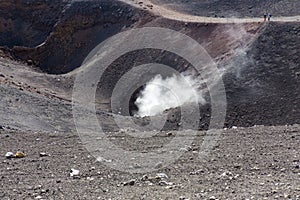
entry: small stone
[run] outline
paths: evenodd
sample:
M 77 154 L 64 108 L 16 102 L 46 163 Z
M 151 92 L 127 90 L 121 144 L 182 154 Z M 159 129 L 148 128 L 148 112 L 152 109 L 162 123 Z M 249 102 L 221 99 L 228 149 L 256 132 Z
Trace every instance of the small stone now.
M 188 152 L 192 150 L 192 147 L 190 146 L 186 146 L 184 147 L 179 149 L 179 151 L 186 152 Z
M 169 132 L 165 135 L 170 136 L 174 135 L 173 134 L 172 132 Z
M 149 179 L 150 178 L 146 175 L 144 175 L 141 179 L 141 181 L 148 181 Z
M 252 169 L 251 167 L 251 170 L 260 170 L 260 168 L 256 166 L 255 165 Z
M 172 185 L 164 187 L 167 189 L 173 189 L 175 187 Z
M 96 178 L 91 177 L 87 177 L 88 182 L 89 181 L 92 181 Z
M 275 194 L 277 193 L 277 190 L 272 190 L 272 193 Z
M 31 60 L 27 60 L 27 64 L 29 65 L 33 65 L 33 61 Z
M 80 171 L 75 169 L 71 169 L 70 176 L 73 177 L 78 177 L 80 173 Z
M 196 171 L 190 172 L 190 175 L 197 175 L 205 173 L 206 172 L 202 169 Z
M 98 157 L 96 160 L 99 162 L 103 162 L 110 163 L 112 162 L 112 160 L 106 159 L 102 157 Z
M 38 185 L 34 188 L 37 189 L 41 189 L 42 187 L 42 185 Z
M 164 181 L 160 181 L 159 184 L 161 186 L 173 186 L 174 184 L 175 183 Z
M 47 193 L 49 191 L 44 189 L 43 189 L 42 188 L 41 193 Z
M 209 196 L 209 200 L 216 200 L 216 197 L 215 196 L 211 196 L 210 198 Z
M 167 186 L 168 184 L 168 182 L 164 181 L 160 181 L 159 184 L 161 186 Z
M 279 170 L 282 172 L 285 172 L 286 170 L 287 169 L 283 168 Z
M 14 157 L 14 153 L 10 152 L 7 152 L 5 156 L 7 159 L 10 159 Z
M 15 158 L 23 158 L 27 156 L 25 153 L 19 151 L 20 152 L 18 152 L 15 154 Z
M 40 155 L 40 157 L 47 157 L 49 155 L 47 153 L 43 152 L 41 152 Z
M 135 180 L 133 179 L 127 182 L 125 182 L 124 181 L 123 186 L 133 186 L 135 184 Z
M 220 178 L 226 178 L 230 179 L 230 180 L 234 178 L 234 177 L 233 173 L 229 171 L 227 171 L 223 172 L 220 176 Z
M 152 182 L 148 182 L 148 186 L 153 186 L 154 184 Z
M 158 179 L 168 179 L 168 176 L 164 173 L 157 173 L 155 178 Z

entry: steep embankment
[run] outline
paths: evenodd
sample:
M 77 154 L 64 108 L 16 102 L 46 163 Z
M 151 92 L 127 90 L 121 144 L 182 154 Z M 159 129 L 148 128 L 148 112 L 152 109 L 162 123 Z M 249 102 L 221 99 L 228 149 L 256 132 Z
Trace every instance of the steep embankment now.
M 224 79 L 226 86 L 227 95 L 229 104 L 228 107 L 228 120 L 231 121 L 234 119 L 238 125 L 250 125 L 259 124 L 272 125 L 270 124 L 280 125 L 300 123 L 299 110 L 300 112 L 300 92 L 299 88 L 300 82 L 300 69 L 299 65 L 300 59 L 299 51 L 300 47 L 300 23 L 270 23 L 265 31 L 258 39 L 247 53 L 247 57 L 252 58 L 250 63 L 243 65 L 243 60 L 236 60 L 237 64 L 243 67 L 236 69 L 235 74 L 227 74 Z

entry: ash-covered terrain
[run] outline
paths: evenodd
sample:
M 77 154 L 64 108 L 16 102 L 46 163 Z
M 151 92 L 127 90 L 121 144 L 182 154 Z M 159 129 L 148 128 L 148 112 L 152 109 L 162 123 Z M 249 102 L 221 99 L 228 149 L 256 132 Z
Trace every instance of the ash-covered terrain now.
M 158 1 L 101 0 L 87 1 L 50 1 L 42 0 L 13 2 L 4 0 L 0 4 L 0 147 L 0 169 L 0 199 L 300 199 L 300 160 L 299 156 L 300 132 L 300 88 L 300 25 L 297 7 L 299 2 L 290 0 L 276 1 Z M 83 105 L 78 111 L 86 114 L 80 122 L 93 132 L 87 135 L 81 134 L 74 116 L 74 107 L 78 99 L 74 98 L 74 83 L 87 69 L 84 65 L 90 61 L 88 55 L 97 45 L 119 33 L 145 27 L 166 28 L 187 35 L 203 47 L 216 65 L 218 73 L 209 67 L 201 70 L 211 72 L 204 78 L 194 73 L 192 64 L 185 58 L 161 49 L 148 48 L 130 51 L 114 60 L 105 71 L 97 84 L 91 84 L 95 91 L 95 116 L 103 131 L 102 135 L 92 127 L 89 118 L 93 113 Z M 196 86 L 197 96 L 201 100 L 194 130 L 185 130 L 182 116 L 191 116 L 196 112 L 187 109 L 193 101 L 193 92 L 184 88 L 181 79 L 171 76 L 158 76 L 158 72 L 150 68 L 150 62 L 168 66 L 186 78 Z M 148 76 L 136 71 L 132 76 L 143 84 L 136 88 L 129 85 L 119 92 L 118 109 L 113 108 L 113 94 L 120 81 L 131 71 L 142 65 L 149 66 L 144 70 Z M 215 84 L 224 83 L 225 99 L 220 103 L 225 106 L 226 113 L 214 111 L 210 94 L 212 88 L 204 82 L 211 81 Z M 162 128 L 148 127 L 145 132 L 132 127 L 130 120 L 139 126 L 146 127 L 150 121 L 149 114 L 153 119 L 167 118 Z M 214 117 L 224 115 L 224 122 L 219 124 L 220 130 L 212 133 L 207 132 Z M 178 99 L 156 85 L 161 85 L 177 92 L 182 98 Z M 265 11 L 273 13 L 274 21 L 264 22 L 262 16 Z M 80 99 L 89 102 L 93 97 L 83 90 Z M 115 145 L 121 149 L 117 155 L 113 154 Z M 126 162 L 123 167 L 117 167 L 123 158 Z M 149 39 L 142 36 L 134 39 L 145 41 Z M 227 17 L 235 17 L 238 23 L 234 23 Z M 16 156 L 16 152 L 23 152 L 25 156 Z M 185 49 L 189 51 L 196 47 L 192 46 Z M 201 157 L 206 148 L 208 153 Z M 122 119 L 121 126 L 116 119 Z M 153 164 L 154 170 L 148 170 Z M 223 91 L 216 91 L 218 96 Z M 168 159 L 172 161 L 165 165 Z

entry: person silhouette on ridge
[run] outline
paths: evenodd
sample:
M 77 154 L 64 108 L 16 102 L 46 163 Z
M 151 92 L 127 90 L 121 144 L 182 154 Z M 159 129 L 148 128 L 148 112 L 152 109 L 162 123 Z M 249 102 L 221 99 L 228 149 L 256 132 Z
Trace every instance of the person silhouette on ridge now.
M 268 15 L 266 12 L 263 16 L 264 17 L 264 21 L 265 23 Z
M 272 16 L 272 14 L 270 12 L 268 15 L 268 21 L 270 21 Z

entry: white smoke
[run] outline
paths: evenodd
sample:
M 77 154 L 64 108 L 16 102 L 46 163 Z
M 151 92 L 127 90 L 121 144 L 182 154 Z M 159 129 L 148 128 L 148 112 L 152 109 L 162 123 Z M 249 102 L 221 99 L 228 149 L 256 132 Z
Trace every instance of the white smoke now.
M 183 105 L 187 103 L 198 103 L 205 104 L 205 100 L 202 95 L 201 88 L 202 84 L 201 80 L 190 74 L 186 73 L 182 73 L 181 75 L 175 75 L 175 74 L 170 77 L 164 78 L 160 75 L 155 76 L 151 81 L 146 84 L 145 88 L 141 92 L 135 103 L 138 108 L 136 115 L 141 117 L 150 116 L 154 116 L 162 113 L 166 110 L 171 108 L 175 108 Z
M 205 104 L 204 94 L 207 94 L 207 88 L 203 87 L 204 82 L 209 80 L 211 84 L 210 87 L 212 87 L 220 81 L 222 81 L 223 75 L 229 72 L 236 74 L 237 78 L 241 76 L 241 69 L 254 63 L 253 58 L 246 53 L 260 34 L 261 28 L 260 28 L 251 24 L 248 25 L 234 25 L 236 26 L 229 25 L 225 27 L 221 27 L 216 32 L 226 35 L 227 41 L 222 48 L 227 51 L 226 53 L 221 55 L 215 59 L 219 67 L 218 72 L 213 71 L 211 67 L 204 68 L 206 76 L 204 81 L 200 81 L 193 73 L 189 72 L 182 73 L 181 75 L 174 75 L 163 79 L 159 74 L 155 77 L 146 85 L 144 90 L 140 94 L 135 103 L 138 108 L 136 115 L 141 117 L 148 116 L 153 116 L 162 113 L 167 109 L 179 107 L 187 103 L 198 103 Z

